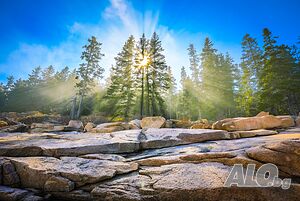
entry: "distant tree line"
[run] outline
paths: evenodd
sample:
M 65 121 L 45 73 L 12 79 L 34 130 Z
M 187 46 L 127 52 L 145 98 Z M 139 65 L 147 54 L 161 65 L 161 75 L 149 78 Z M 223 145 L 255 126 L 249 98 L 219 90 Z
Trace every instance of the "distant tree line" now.
M 56 112 L 66 115 L 71 114 L 72 118 L 78 118 L 82 114 L 86 115 L 94 113 L 99 113 L 113 120 L 126 120 L 148 116 L 162 115 L 168 118 L 187 119 L 197 119 L 204 118 L 212 120 L 235 116 L 247 116 L 254 115 L 262 110 L 268 111 L 274 114 L 289 114 L 296 115 L 300 109 L 300 59 L 299 44 L 292 45 L 278 44 L 275 36 L 267 29 L 263 29 L 263 45 L 259 46 L 256 39 L 247 34 L 243 37 L 241 63 L 235 64 L 229 53 L 221 54 L 207 37 L 200 52 L 192 43 L 187 47 L 187 54 L 189 58 L 189 74 L 185 66 L 181 67 L 181 78 L 178 87 L 172 73 L 171 67 L 167 65 L 159 36 L 155 32 L 148 40 L 143 33 L 141 38 L 137 40 L 132 36 L 127 39 L 122 49 L 115 58 L 115 63 L 111 68 L 109 77 L 104 87 L 99 84 L 99 79 L 103 78 L 104 68 L 99 65 L 103 55 L 101 51 L 101 45 L 95 37 L 91 37 L 83 48 L 82 61 L 78 69 L 70 70 L 67 66 L 60 71 L 55 71 L 52 66 L 43 69 L 39 67 L 35 68 L 26 80 L 15 80 L 11 75 L 7 79 L 6 84 L 0 83 L 0 111 L 15 111 L 20 112 L 24 111 L 37 110 L 44 112 Z

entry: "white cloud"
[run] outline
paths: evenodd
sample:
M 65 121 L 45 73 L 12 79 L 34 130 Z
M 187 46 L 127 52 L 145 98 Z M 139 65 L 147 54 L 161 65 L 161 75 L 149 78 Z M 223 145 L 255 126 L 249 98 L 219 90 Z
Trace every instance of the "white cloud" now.
M 198 39 L 204 39 L 205 35 L 189 33 L 183 30 L 174 32 L 173 30 L 166 26 L 159 24 L 159 12 L 147 11 L 143 13 L 133 9 L 131 5 L 124 0 L 110 0 L 110 5 L 101 13 L 101 17 L 98 24 L 86 24 L 75 22 L 69 29 L 69 35 L 67 39 L 56 46 L 52 47 L 48 47 L 42 44 L 21 44 L 19 48 L 10 54 L 6 63 L 0 65 L 0 73 L 12 74 L 17 77 L 25 78 L 32 68 L 38 66 L 46 66 L 53 65 L 56 69 L 60 69 L 67 65 L 72 68 L 77 67 L 80 62 L 80 55 L 82 50 L 82 46 L 86 43 L 87 39 L 93 35 L 97 37 L 99 41 L 103 43 L 102 51 L 105 55 L 102 61 L 102 66 L 104 66 L 106 71 L 104 76 L 108 76 L 109 70 L 112 64 L 114 64 L 114 58 L 121 49 L 124 43 L 130 35 L 134 35 L 137 40 L 144 32 L 148 38 L 155 30 L 162 41 L 163 49 L 164 47 L 167 62 L 172 68 L 176 79 L 179 80 L 180 76 L 180 70 L 181 66 L 188 66 L 187 48 L 189 43 L 196 43 L 198 47 L 201 47 Z

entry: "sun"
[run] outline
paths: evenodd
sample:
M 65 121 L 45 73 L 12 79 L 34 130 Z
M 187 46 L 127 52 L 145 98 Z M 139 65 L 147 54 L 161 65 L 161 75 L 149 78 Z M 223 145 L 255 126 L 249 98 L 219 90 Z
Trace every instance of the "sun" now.
M 146 66 L 147 65 L 149 61 L 149 57 L 145 55 L 144 54 L 143 58 L 140 63 L 141 66 Z

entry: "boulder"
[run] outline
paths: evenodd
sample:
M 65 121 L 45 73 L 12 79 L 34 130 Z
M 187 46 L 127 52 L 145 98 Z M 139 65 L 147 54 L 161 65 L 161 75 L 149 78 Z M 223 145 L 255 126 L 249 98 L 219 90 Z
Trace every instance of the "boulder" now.
M 212 129 L 217 130 L 224 130 L 223 125 L 224 124 L 228 122 L 229 122 L 240 119 L 241 118 L 225 118 L 227 119 L 220 120 L 212 124 Z
M 73 128 L 79 130 L 83 129 L 83 123 L 79 120 L 70 120 L 67 127 Z
M 283 116 L 276 116 L 277 118 L 281 120 L 281 124 L 280 127 L 282 128 L 286 128 L 295 126 L 295 122 L 293 118 L 294 117 L 288 116 L 290 115 L 287 115 Z
M 261 117 L 269 115 L 269 112 L 262 111 L 260 112 L 255 116 L 257 117 Z
M 191 127 L 189 128 L 194 129 L 211 129 L 212 127 L 211 123 L 210 125 L 208 121 L 209 120 L 203 119 L 201 120 L 200 120 L 193 122 Z
M 155 116 L 153 117 L 144 117 L 141 121 L 141 128 L 161 128 L 165 125 L 166 119 L 163 117 L 159 116 Z
M 4 159 L 0 159 L 0 168 L 2 167 L 1 177 L 2 177 L 1 181 L 3 185 L 11 186 L 14 187 L 19 186 L 20 182 L 20 180 L 18 174 L 16 173 L 14 165 L 8 160 Z
M 266 129 L 270 129 L 279 127 L 282 123 L 281 119 L 278 118 L 272 115 L 265 115 L 267 116 L 255 117 L 247 117 L 227 119 L 215 122 L 212 127 L 215 129 L 216 128 L 229 131 L 245 131 L 249 130 Z
M 114 122 L 110 123 L 105 123 L 97 125 L 96 127 L 91 130 L 91 132 L 96 133 L 110 133 L 124 130 L 128 130 L 130 129 L 130 125 L 128 123 L 124 122 Z
M 171 120 L 166 120 L 165 126 L 163 127 L 168 128 L 173 128 L 174 126 L 173 121 Z
M 1 121 L 0 119 L 0 128 L 3 127 L 8 126 L 8 123 L 5 121 Z
M 89 122 L 85 125 L 84 130 L 86 132 L 91 132 L 93 128 L 97 127 L 96 126 L 94 123 L 90 122 Z
M 132 119 L 129 123 L 130 126 L 134 129 L 141 129 L 141 120 L 135 119 L 133 121 Z
M 191 121 L 186 119 L 181 119 L 183 120 L 173 120 L 174 123 L 176 128 L 190 128 L 192 126 L 192 122 Z

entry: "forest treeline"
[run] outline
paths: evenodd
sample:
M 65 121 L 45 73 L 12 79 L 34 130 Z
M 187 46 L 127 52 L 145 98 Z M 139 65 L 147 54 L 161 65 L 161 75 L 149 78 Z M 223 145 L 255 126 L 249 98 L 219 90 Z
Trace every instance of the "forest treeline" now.
M 37 67 L 32 70 L 27 79 L 21 79 L 15 80 L 13 76 L 8 76 L 6 84 L 0 83 L 0 108 L 2 112 L 9 111 L 19 112 L 36 110 L 48 113 L 59 113 L 77 118 L 82 114 L 85 115 L 97 113 L 115 120 L 127 120 L 140 117 L 161 115 L 167 118 L 186 119 L 196 120 L 202 118 L 213 120 L 229 117 L 254 115 L 260 111 L 268 111 L 274 114 L 289 114 L 296 115 L 300 110 L 300 56 L 299 43 L 294 45 L 278 44 L 277 39 L 266 27 L 262 35 L 263 41 L 259 41 L 248 34 L 244 36 L 241 43 L 242 47 L 241 64 L 236 64 L 228 53 L 222 53 L 217 50 L 210 39 L 206 38 L 202 48 L 198 48 L 191 44 L 187 47 L 187 55 L 181 55 L 189 57 L 189 66 L 181 66 L 181 78 L 177 81 L 173 78 L 172 67 L 167 65 L 159 36 L 155 32 L 148 40 L 143 33 L 142 38 L 136 39 L 132 36 L 128 38 L 123 47 L 115 58 L 115 64 L 111 66 L 110 75 L 105 81 L 105 85 L 100 85 L 99 80 L 103 79 L 104 68 L 100 64 L 104 55 L 101 49 L 102 44 L 94 37 L 90 38 L 81 55 L 82 63 L 74 71 L 67 67 L 57 72 L 53 66 L 44 68 Z M 189 67 L 189 74 L 186 72 Z

